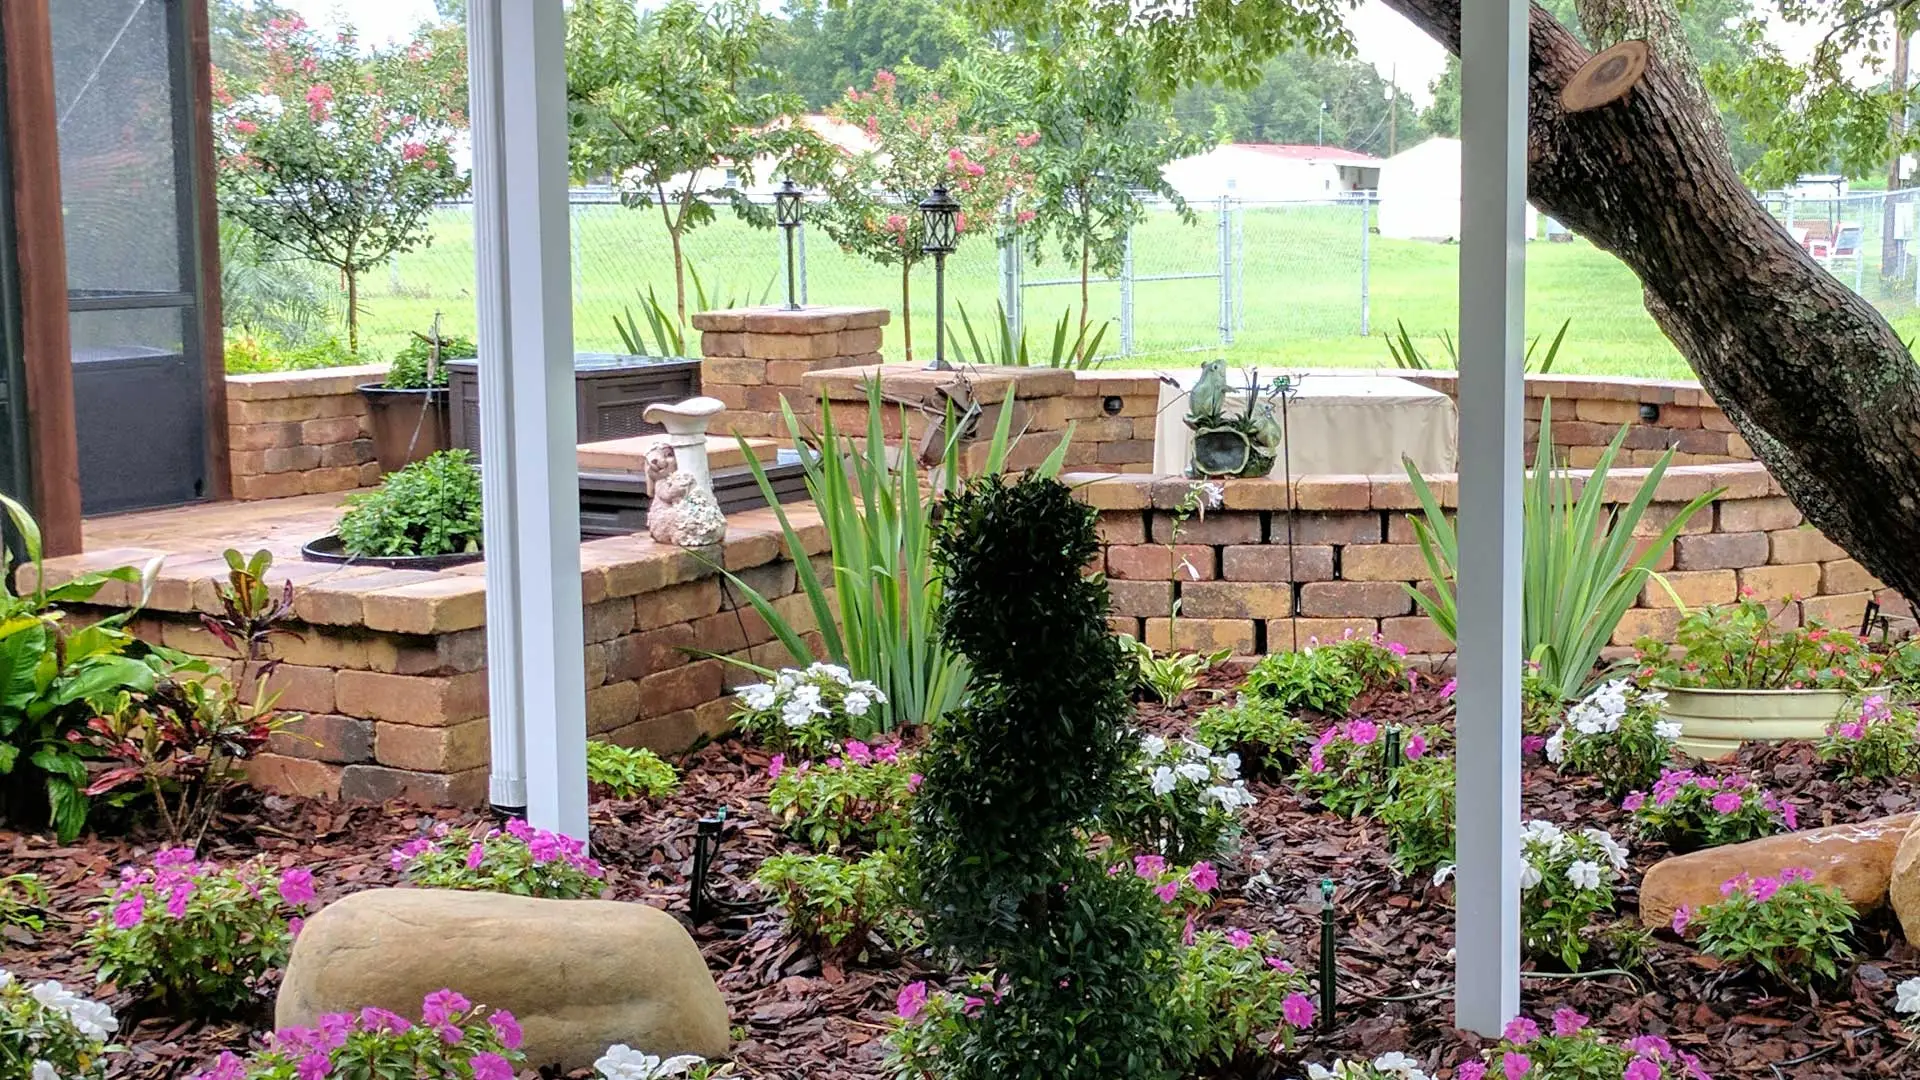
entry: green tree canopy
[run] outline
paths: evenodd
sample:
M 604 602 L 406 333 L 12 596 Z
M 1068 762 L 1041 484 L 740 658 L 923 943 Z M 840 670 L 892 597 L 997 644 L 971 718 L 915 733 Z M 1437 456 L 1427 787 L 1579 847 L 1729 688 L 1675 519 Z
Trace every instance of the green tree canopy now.
M 857 3 L 828 3 L 823 0 L 790 0 L 781 34 L 770 43 L 764 57 L 768 67 L 778 72 L 784 87 L 799 94 L 811 109 L 822 109 L 839 100 L 849 88 L 868 86 L 879 71 L 917 67 L 931 70 L 967 52 L 983 38 L 955 7 L 932 0 L 861 0 Z
M 1418 112 L 1410 96 L 1389 84 L 1371 64 L 1340 56 L 1292 50 L 1264 63 L 1259 83 L 1239 89 L 1212 82 L 1183 89 L 1173 98 L 1173 116 L 1184 130 L 1200 131 L 1212 128 L 1233 141 L 1283 143 L 1312 145 L 1321 140 L 1322 106 L 1325 102 L 1324 144 L 1385 155 L 1389 148 L 1390 100 L 1396 100 L 1401 146 L 1407 145 L 1419 131 Z

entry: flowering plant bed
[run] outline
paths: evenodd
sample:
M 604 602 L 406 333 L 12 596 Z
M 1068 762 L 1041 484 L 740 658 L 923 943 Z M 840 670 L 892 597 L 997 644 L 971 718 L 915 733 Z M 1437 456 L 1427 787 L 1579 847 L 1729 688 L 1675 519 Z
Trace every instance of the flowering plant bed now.
M 1615 1077 L 1693 1078 L 1683 1053 L 1714 1078 L 1772 1080 L 1771 1062 L 1796 1079 L 1902 1077 L 1913 1066 L 1907 1047 L 1920 1028 L 1896 1008 L 1896 987 L 1920 975 L 1920 961 L 1884 910 L 1855 919 L 1845 959 L 1814 1000 L 1760 977 L 1714 966 L 1699 953 L 1700 924 L 1683 940 L 1664 928 L 1649 937 L 1631 921 L 1641 874 L 1670 851 L 1664 838 L 1643 832 L 1600 778 L 1563 773 L 1536 751 L 1526 756 L 1523 812 L 1575 840 L 1558 872 L 1570 891 L 1597 876 L 1612 892 L 1612 913 L 1595 914 L 1584 931 L 1586 978 L 1565 979 L 1559 951 L 1530 965 L 1522 1005 L 1538 1031 L 1512 1030 L 1508 1040 L 1478 1040 L 1451 1029 L 1452 905 L 1466 883 L 1393 870 L 1389 832 L 1376 817 L 1334 815 L 1287 778 L 1248 777 L 1237 838 L 1201 865 L 1132 852 L 1111 872 L 1144 879 L 1188 946 L 1182 978 L 1214 1064 L 1187 1075 L 1255 1080 L 1333 1076 L 1450 1079 L 1479 1075 L 1504 1079 L 1508 1053 L 1528 1058 L 1527 1078 L 1563 1080 L 1554 1063 L 1606 1061 Z M 770 806 L 772 750 L 735 736 L 686 756 L 678 789 L 659 798 L 594 804 L 592 850 L 606 897 L 688 915 L 696 819 L 726 808 L 722 845 L 713 862 L 712 896 L 749 906 L 694 930 L 737 1028 L 732 1075 L 755 1080 L 894 1080 L 888 1036 L 994 1000 L 992 985 L 939 962 L 909 933 L 881 948 L 825 947 L 789 929 L 780 904 L 800 901 L 754 884 L 763 863 L 776 856 L 815 854 Z M 272 1025 L 264 1008 L 278 974 L 270 971 L 231 1019 L 213 1018 L 112 985 L 96 989 L 84 940 L 122 866 L 150 866 L 159 843 L 94 838 L 63 848 L 47 837 L 0 834 L 0 877 L 33 872 L 47 891 L 43 929 L 8 928 L 7 967 L 25 985 L 56 978 L 72 992 L 97 999 L 120 1019 L 99 1074 L 108 1078 L 183 1075 L 214 1067 L 223 1051 L 247 1061 Z M 333 805 L 271 796 L 242 796 L 209 834 L 197 858 L 224 867 L 273 866 L 281 888 L 266 895 L 309 910 L 354 890 L 402 884 L 414 857 L 441 848 L 463 869 L 477 839 L 487 873 L 497 857 L 483 847 L 493 823 L 478 814 Z M 1695 765 L 1692 776 L 1790 803 L 1804 822 L 1862 820 L 1910 807 L 1920 790 L 1912 780 L 1843 779 L 1838 761 L 1822 762 L 1810 743 L 1744 749 L 1735 762 Z M 1451 687 L 1427 677 L 1360 694 L 1342 718 L 1302 711 L 1309 734 L 1297 760 L 1330 725 L 1358 719 L 1403 732 L 1432 731 L 1433 746 L 1400 768 L 1437 757 L 1451 727 Z M 1180 707 L 1138 706 L 1140 727 L 1178 748 L 1206 709 L 1230 701 L 1242 671 L 1214 671 Z M 1317 985 L 1323 878 L 1332 881 L 1339 1008 L 1324 1031 Z M 1628 849 L 1618 876 L 1609 849 L 1585 835 L 1592 828 Z M 922 736 L 907 732 L 900 757 L 922 750 Z M 146 918 L 165 919 L 163 897 Z

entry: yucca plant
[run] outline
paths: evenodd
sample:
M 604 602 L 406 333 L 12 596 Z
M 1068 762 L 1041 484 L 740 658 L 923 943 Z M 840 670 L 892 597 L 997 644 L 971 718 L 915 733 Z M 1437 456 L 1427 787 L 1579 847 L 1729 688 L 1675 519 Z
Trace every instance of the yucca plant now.
M 1552 456 L 1550 400 L 1543 405 L 1535 463 L 1523 494 L 1523 645 L 1528 659 L 1540 664 L 1539 677 L 1565 701 L 1577 700 L 1593 678 L 1596 661 L 1622 618 L 1649 580 L 1672 592 L 1653 566 L 1695 513 L 1712 502 L 1723 488 L 1689 501 L 1637 556 L 1635 533 L 1673 456 L 1671 449 L 1651 468 L 1630 503 L 1610 511 L 1605 506 L 1606 479 L 1628 431 L 1623 426 L 1603 453 L 1576 497 L 1571 470 L 1557 467 Z M 1433 595 L 1406 586 L 1417 604 L 1449 638 L 1457 640 L 1456 576 L 1458 545 L 1455 529 L 1410 458 L 1403 460 L 1422 512 L 1411 519 L 1433 583 Z
M 996 301 L 997 335 L 990 331 L 984 343 L 976 334 L 964 305 L 958 307 L 968 344 L 964 348 L 956 341 L 949 341 L 961 363 L 1024 367 L 1043 366 L 1062 369 L 1085 370 L 1092 367 L 1110 322 L 1104 322 L 1097 327 L 1080 327 L 1070 339 L 1069 332 L 1074 329 L 1072 308 L 1067 309 L 1054 325 L 1049 351 L 1040 358 L 1030 351 L 1026 325 L 1022 325 L 1017 340 L 1010 328 L 1004 305 Z
M 787 551 L 823 640 L 822 656 L 815 657 L 802 636 L 763 595 L 731 572 L 726 577 L 768 624 L 796 667 L 821 660 L 843 665 L 857 678 L 875 682 L 886 694 L 885 706 L 874 719 L 877 732 L 931 721 L 959 703 L 968 675 L 965 659 L 942 644 L 934 626 L 942 589 L 933 558 L 932 512 L 935 494 L 959 484 L 962 422 L 949 414 L 940 470 L 925 473 L 908 447 L 889 453 L 882 426 L 883 404 L 878 381 L 870 383 L 865 441 L 837 433 L 829 401 L 823 398 L 817 448 L 811 445 L 790 406 L 782 400 L 782 414 L 803 464 L 809 493 L 828 532 L 832 580 L 822 581 L 755 454 L 744 453 L 761 491 L 780 522 Z M 987 470 L 1001 472 L 1012 443 L 1012 409 L 1002 409 L 989 446 Z M 1049 478 L 1061 471 L 1073 428 L 1036 471 Z M 766 668 L 734 661 L 766 675 Z
M 1441 343 L 1446 356 L 1445 365 L 1436 365 L 1425 356 L 1411 337 L 1403 322 L 1396 320 L 1397 332 L 1386 335 L 1387 348 L 1397 368 L 1409 370 L 1430 370 L 1437 366 L 1454 369 L 1459 367 L 1456 347 L 1450 333 L 1442 330 Z M 1570 325 L 1569 319 L 1564 321 L 1543 355 L 1538 369 L 1534 365 L 1534 356 L 1542 338 L 1537 336 L 1530 341 L 1524 361 L 1524 370 L 1531 374 L 1550 374 Z
M 688 357 L 686 329 L 664 305 L 650 285 L 639 301 L 642 315 L 647 323 L 647 331 L 643 334 L 631 307 L 624 308 L 624 314 L 614 316 L 616 330 L 627 352 L 637 356 Z M 771 278 L 755 300 L 751 294 L 729 293 L 715 300 L 710 298 L 704 283 L 694 266 L 689 262 L 687 271 L 694 288 L 697 311 L 722 310 L 735 307 L 766 303 L 772 291 L 773 283 Z M 648 350 L 650 336 L 654 351 Z

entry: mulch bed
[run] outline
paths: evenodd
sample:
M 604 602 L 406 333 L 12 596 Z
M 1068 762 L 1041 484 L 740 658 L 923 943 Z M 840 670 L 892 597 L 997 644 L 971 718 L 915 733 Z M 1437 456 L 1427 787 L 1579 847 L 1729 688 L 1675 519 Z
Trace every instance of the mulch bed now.
M 1478 1043 L 1450 1028 L 1453 896 L 1472 884 L 1396 880 L 1379 825 L 1321 814 L 1272 778 L 1257 777 L 1238 856 L 1221 862 L 1224 886 L 1202 925 L 1275 931 L 1302 970 L 1317 970 L 1322 878 L 1337 884 L 1340 1015 L 1334 1031 L 1300 1040 L 1291 1055 L 1273 1057 L 1245 1077 L 1299 1077 L 1305 1062 L 1404 1051 L 1436 1073 L 1471 1055 Z M 1915 1037 L 1890 1010 L 1896 983 L 1920 975 L 1920 959 L 1884 910 L 1861 922 L 1859 960 L 1842 986 L 1817 999 L 1781 995 L 1661 934 L 1644 969 L 1581 979 L 1532 976 L 1524 983 L 1524 1007 L 1535 1016 L 1570 1005 L 1612 1035 L 1660 1034 L 1700 1057 L 1713 1076 L 1803 1080 L 1920 1076 Z M 739 1075 L 757 1080 L 867 1080 L 884 1076 L 885 1036 L 900 985 L 941 975 L 918 956 L 824 959 L 782 935 L 779 916 L 761 909 L 695 929 L 695 935 L 730 1009 Z M 600 802 L 592 808 L 594 852 L 607 864 L 612 898 L 650 903 L 686 918 L 696 819 L 724 808 L 728 819 L 715 875 L 722 898 L 755 902 L 751 872 L 767 855 L 800 848 L 783 840 L 765 805 L 767 754 L 732 740 L 687 755 L 681 792 L 662 803 Z M 268 796 L 247 796 L 203 847 L 203 855 L 225 862 L 260 855 L 313 870 L 323 899 L 398 882 L 386 859 L 390 849 L 440 823 L 476 823 L 482 815 L 394 806 L 356 807 Z M 55 895 L 48 931 L 6 940 L 0 964 L 24 979 L 56 978 L 84 990 L 94 985 L 74 944 L 107 880 L 124 864 L 151 856 L 153 840 L 90 839 L 64 848 L 45 838 L 0 831 L 0 874 L 35 871 Z M 272 1026 L 267 1002 L 254 1015 L 207 1023 L 143 1011 L 128 995 L 111 993 L 127 1049 L 109 1075 L 139 1079 L 183 1076 Z M 1813 760 L 1810 746 L 1790 745 L 1745 751 L 1738 762 L 1702 771 L 1739 770 L 1799 803 L 1804 827 L 1902 812 L 1920 806 L 1920 785 L 1836 784 Z M 1605 827 L 1633 846 L 1632 882 L 1666 852 L 1631 840 L 1624 815 L 1591 780 L 1564 777 L 1537 760 L 1526 764 L 1524 813 L 1569 825 Z M 1428 688 L 1363 700 L 1355 713 L 1385 720 L 1446 717 L 1450 707 Z M 1181 709 L 1141 705 L 1140 723 L 1151 730 L 1178 734 L 1234 680 L 1218 671 Z M 1638 910 L 1631 883 L 1618 896 L 1623 918 Z

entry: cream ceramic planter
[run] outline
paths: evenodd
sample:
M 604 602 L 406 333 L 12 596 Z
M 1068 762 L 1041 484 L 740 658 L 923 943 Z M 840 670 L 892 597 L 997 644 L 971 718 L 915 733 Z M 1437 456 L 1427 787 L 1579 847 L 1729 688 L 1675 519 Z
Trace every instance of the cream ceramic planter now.
M 1715 759 L 1731 756 L 1742 742 L 1818 740 L 1857 696 L 1842 690 L 1752 690 L 1660 688 L 1666 693 L 1665 716 L 1683 726 L 1679 747 L 1696 758 Z

